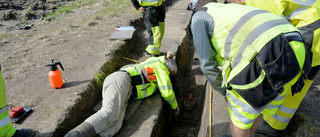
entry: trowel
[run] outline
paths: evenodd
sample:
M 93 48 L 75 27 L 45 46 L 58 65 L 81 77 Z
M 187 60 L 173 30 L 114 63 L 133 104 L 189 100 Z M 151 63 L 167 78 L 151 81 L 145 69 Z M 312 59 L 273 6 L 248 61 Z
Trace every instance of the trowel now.
M 191 110 L 194 106 L 196 103 L 196 99 L 194 98 L 192 98 L 192 93 L 190 93 L 188 98 L 185 98 L 184 101 L 184 106 L 187 110 Z

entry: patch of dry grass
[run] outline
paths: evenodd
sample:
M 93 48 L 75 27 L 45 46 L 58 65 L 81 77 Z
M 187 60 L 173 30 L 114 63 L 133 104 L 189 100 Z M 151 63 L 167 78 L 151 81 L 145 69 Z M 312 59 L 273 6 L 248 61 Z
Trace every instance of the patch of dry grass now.
M 33 6 L 29 6 L 28 8 L 24 9 L 21 13 L 19 18 L 23 20 L 28 20 L 32 19 L 32 18 L 35 14 L 33 11 Z
M 1 15 L 1 20 L 6 20 L 15 19 L 16 17 L 16 13 L 12 10 L 6 10 L 2 16 Z

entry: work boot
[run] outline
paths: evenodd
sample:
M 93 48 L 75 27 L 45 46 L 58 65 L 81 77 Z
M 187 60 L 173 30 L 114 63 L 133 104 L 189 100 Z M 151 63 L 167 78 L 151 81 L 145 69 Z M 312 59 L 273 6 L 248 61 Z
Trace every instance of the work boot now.
M 21 128 L 23 129 L 16 130 L 16 131 L 12 137 L 33 137 L 34 135 L 34 131 L 30 128 Z
M 281 130 L 277 130 L 271 127 L 266 121 L 262 120 L 261 121 L 258 126 L 255 132 L 261 134 L 268 135 L 270 137 L 277 137 L 281 136 L 281 132 L 282 134 Z
M 90 123 L 86 122 L 84 122 L 82 123 L 67 133 L 64 137 L 93 137 L 97 135 L 93 127 Z

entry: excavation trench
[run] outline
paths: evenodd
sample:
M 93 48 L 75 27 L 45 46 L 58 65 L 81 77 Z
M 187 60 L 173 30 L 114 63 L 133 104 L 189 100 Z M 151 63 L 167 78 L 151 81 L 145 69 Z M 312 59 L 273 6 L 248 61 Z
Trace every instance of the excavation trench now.
M 168 137 L 187 136 L 196 137 L 201 132 L 203 136 L 207 136 L 208 130 L 211 126 L 212 136 L 219 136 L 226 133 L 230 133 L 228 111 L 223 97 L 216 92 L 212 91 L 212 98 L 210 101 L 209 87 L 200 69 L 198 60 L 193 48 L 193 44 L 191 34 L 188 26 L 192 12 L 185 10 L 186 2 L 182 1 L 168 0 L 169 4 L 166 15 L 166 29 L 165 33 L 160 51 L 165 53 L 170 50 L 176 52 L 176 61 L 179 67 L 178 74 L 171 78 L 178 103 L 181 110 L 180 116 L 176 119 L 172 116 L 170 107 L 162 98 L 159 92 L 148 98 L 142 100 L 142 103 L 129 120 L 125 121 L 120 131 L 116 136 L 164 136 Z M 49 133 L 43 133 L 42 136 L 49 136 L 60 137 L 79 124 L 96 112 L 92 109 L 101 101 L 101 96 L 102 84 L 105 77 L 126 64 L 132 64 L 134 63 L 121 58 L 125 57 L 136 60 L 143 61 L 147 58 L 143 54 L 148 43 L 148 34 L 146 30 L 142 19 L 135 19 L 127 24 L 131 26 L 135 26 L 136 30 L 131 40 L 116 40 L 102 48 L 108 48 L 108 53 L 102 58 L 97 57 L 96 60 L 106 60 L 98 71 L 94 73 L 95 78 L 87 82 L 83 85 L 84 89 L 76 88 L 76 99 L 68 102 L 74 102 L 72 106 L 62 110 L 59 118 L 56 127 L 37 127 Z M 288 130 L 288 136 L 306 136 L 319 135 L 319 118 L 316 117 L 319 113 L 319 76 L 307 95 L 294 119 L 289 125 Z M 183 100 L 191 95 L 196 100 L 196 104 L 192 110 L 185 110 Z M 69 75 L 69 87 L 59 90 L 59 93 L 69 94 L 70 87 L 75 87 L 70 81 L 77 81 L 73 79 Z M 32 119 L 40 124 L 46 123 L 45 120 Z M 39 108 L 35 108 L 38 114 L 42 114 Z M 213 121 L 208 121 L 211 113 Z M 45 88 L 39 91 L 51 91 Z M 211 108 L 207 105 L 212 101 Z M 77 70 L 75 75 L 79 75 Z M 66 79 L 68 75 L 65 72 Z M 45 93 L 52 95 L 50 92 Z M 79 64 L 75 62 L 75 66 Z
M 173 86 L 181 111 L 181 114 L 176 120 L 172 115 L 170 107 L 158 92 L 148 98 L 144 99 L 129 120 L 125 121 L 121 129 L 116 136 L 193 136 L 197 136 L 200 125 L 203 103 L 203 90 L 205 90 L 205 80 L 198 80 L 203 85 L 197 85 L 195 77 L 203 76 L 198 66 L 199 65 L 198 61 L 193 59 L 194 52 L 192 46 L 192 40 L 188 26 L 190 14 L 183 18 L 187 18 L 184 27 L 182 30 L 186 36 L 181 35 L 179 39 L 174 39 L 175 43 L 179 42 L 179 45 L 172 46 L 170 42 L 164 42 L 162 48 L 166 50 L 171 50 L 176 52 L 176 61 L 179 67 L 178 74 L 171 78 Z M 143 54 L 148 43 L 148 36 L 142 19 L 138 19 L 130 22 L 130 26 L 134 26 L 136 30 L 131 40 L 117 40 L 114 51 L 106 55 L 107 60 L 102 67 L 101 65 L 100 71 L 95 74 L 95 79 L 90 81 L 86 89 L 81 93 L 73 106 L 68 108 L 63 117 L 59 120 L 58 125 L 52 136 L 57 137 L 62 136 L 70 130 L 82 122 L 96 111 L 92 109 L 102 100 L 101 95 L 102 85 L 104 78 L 121 67 L 127 64 L 134 64 L 134 62 L 123 60 L 123 57 L 141 61 L 145 60 L 147 58 Z M 183 104 L 184 98 L 187 98 L 191 93 L 196 100 L 196 106 L 191 110 L 185 110 Z M 169 22 L 167 26 L 170 28 L 171 23 Z

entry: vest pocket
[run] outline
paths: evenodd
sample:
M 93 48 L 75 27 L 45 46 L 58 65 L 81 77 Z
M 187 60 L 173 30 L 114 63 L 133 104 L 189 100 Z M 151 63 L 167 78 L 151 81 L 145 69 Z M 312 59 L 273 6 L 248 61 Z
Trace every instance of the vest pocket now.
M 255 109 L 258 110 L 263 109 L 264 106 L 275 99 L 275 98 L 284 91 L 283 86 L 289 82 L 293 79 L 299 74 L 300 70 L 299 62 L 296 57 L 294 52 L 286 38 L 281 34 L 272 40 L 265 45 L 259 52 L 253 60 L 237 75 L 232 79 L 231 79 L 229 83 L 233 89 Z
M 283 92 L 283 88 L 282 88 L 275 90 L 272 88 L 268 80 L 265 76 L 265 71 L 264 73 L 262 67 L 259 63 L 258 60 L 254 59 L 254 60 L 229 82 L 231 87 L 245 100 L 255 109 L 258 111 L 262 108 L 267 104 L 273 100 L 280 94 Z
M 264 108 L 265 104 L 266 105 L 275 99 L 278 95 L 282 93 L 284 89 L 281 87 L 280 89 L 274 90 L 269 83 L 266 77 L 264 77 L 263 81 L 258 85 L 255 87 L 247 89 L 234 89 L 241 97 L 249 103 L 252 107 L 258 111 L 259 111 Z
M 260 62 L 262 67 L 266 74 L 266 76 L 271 86 L 274 90 L 277 90 L 281 88 L 286 84 L 296 77 L 299 73 L 300 72 L 300 68 L 299 63 L 294 52 L 289 43 L 283 36 L 284 35 L 279 35 L 271 41 L 271 44 L 268 44 L 257 54 L 256 59 Z

